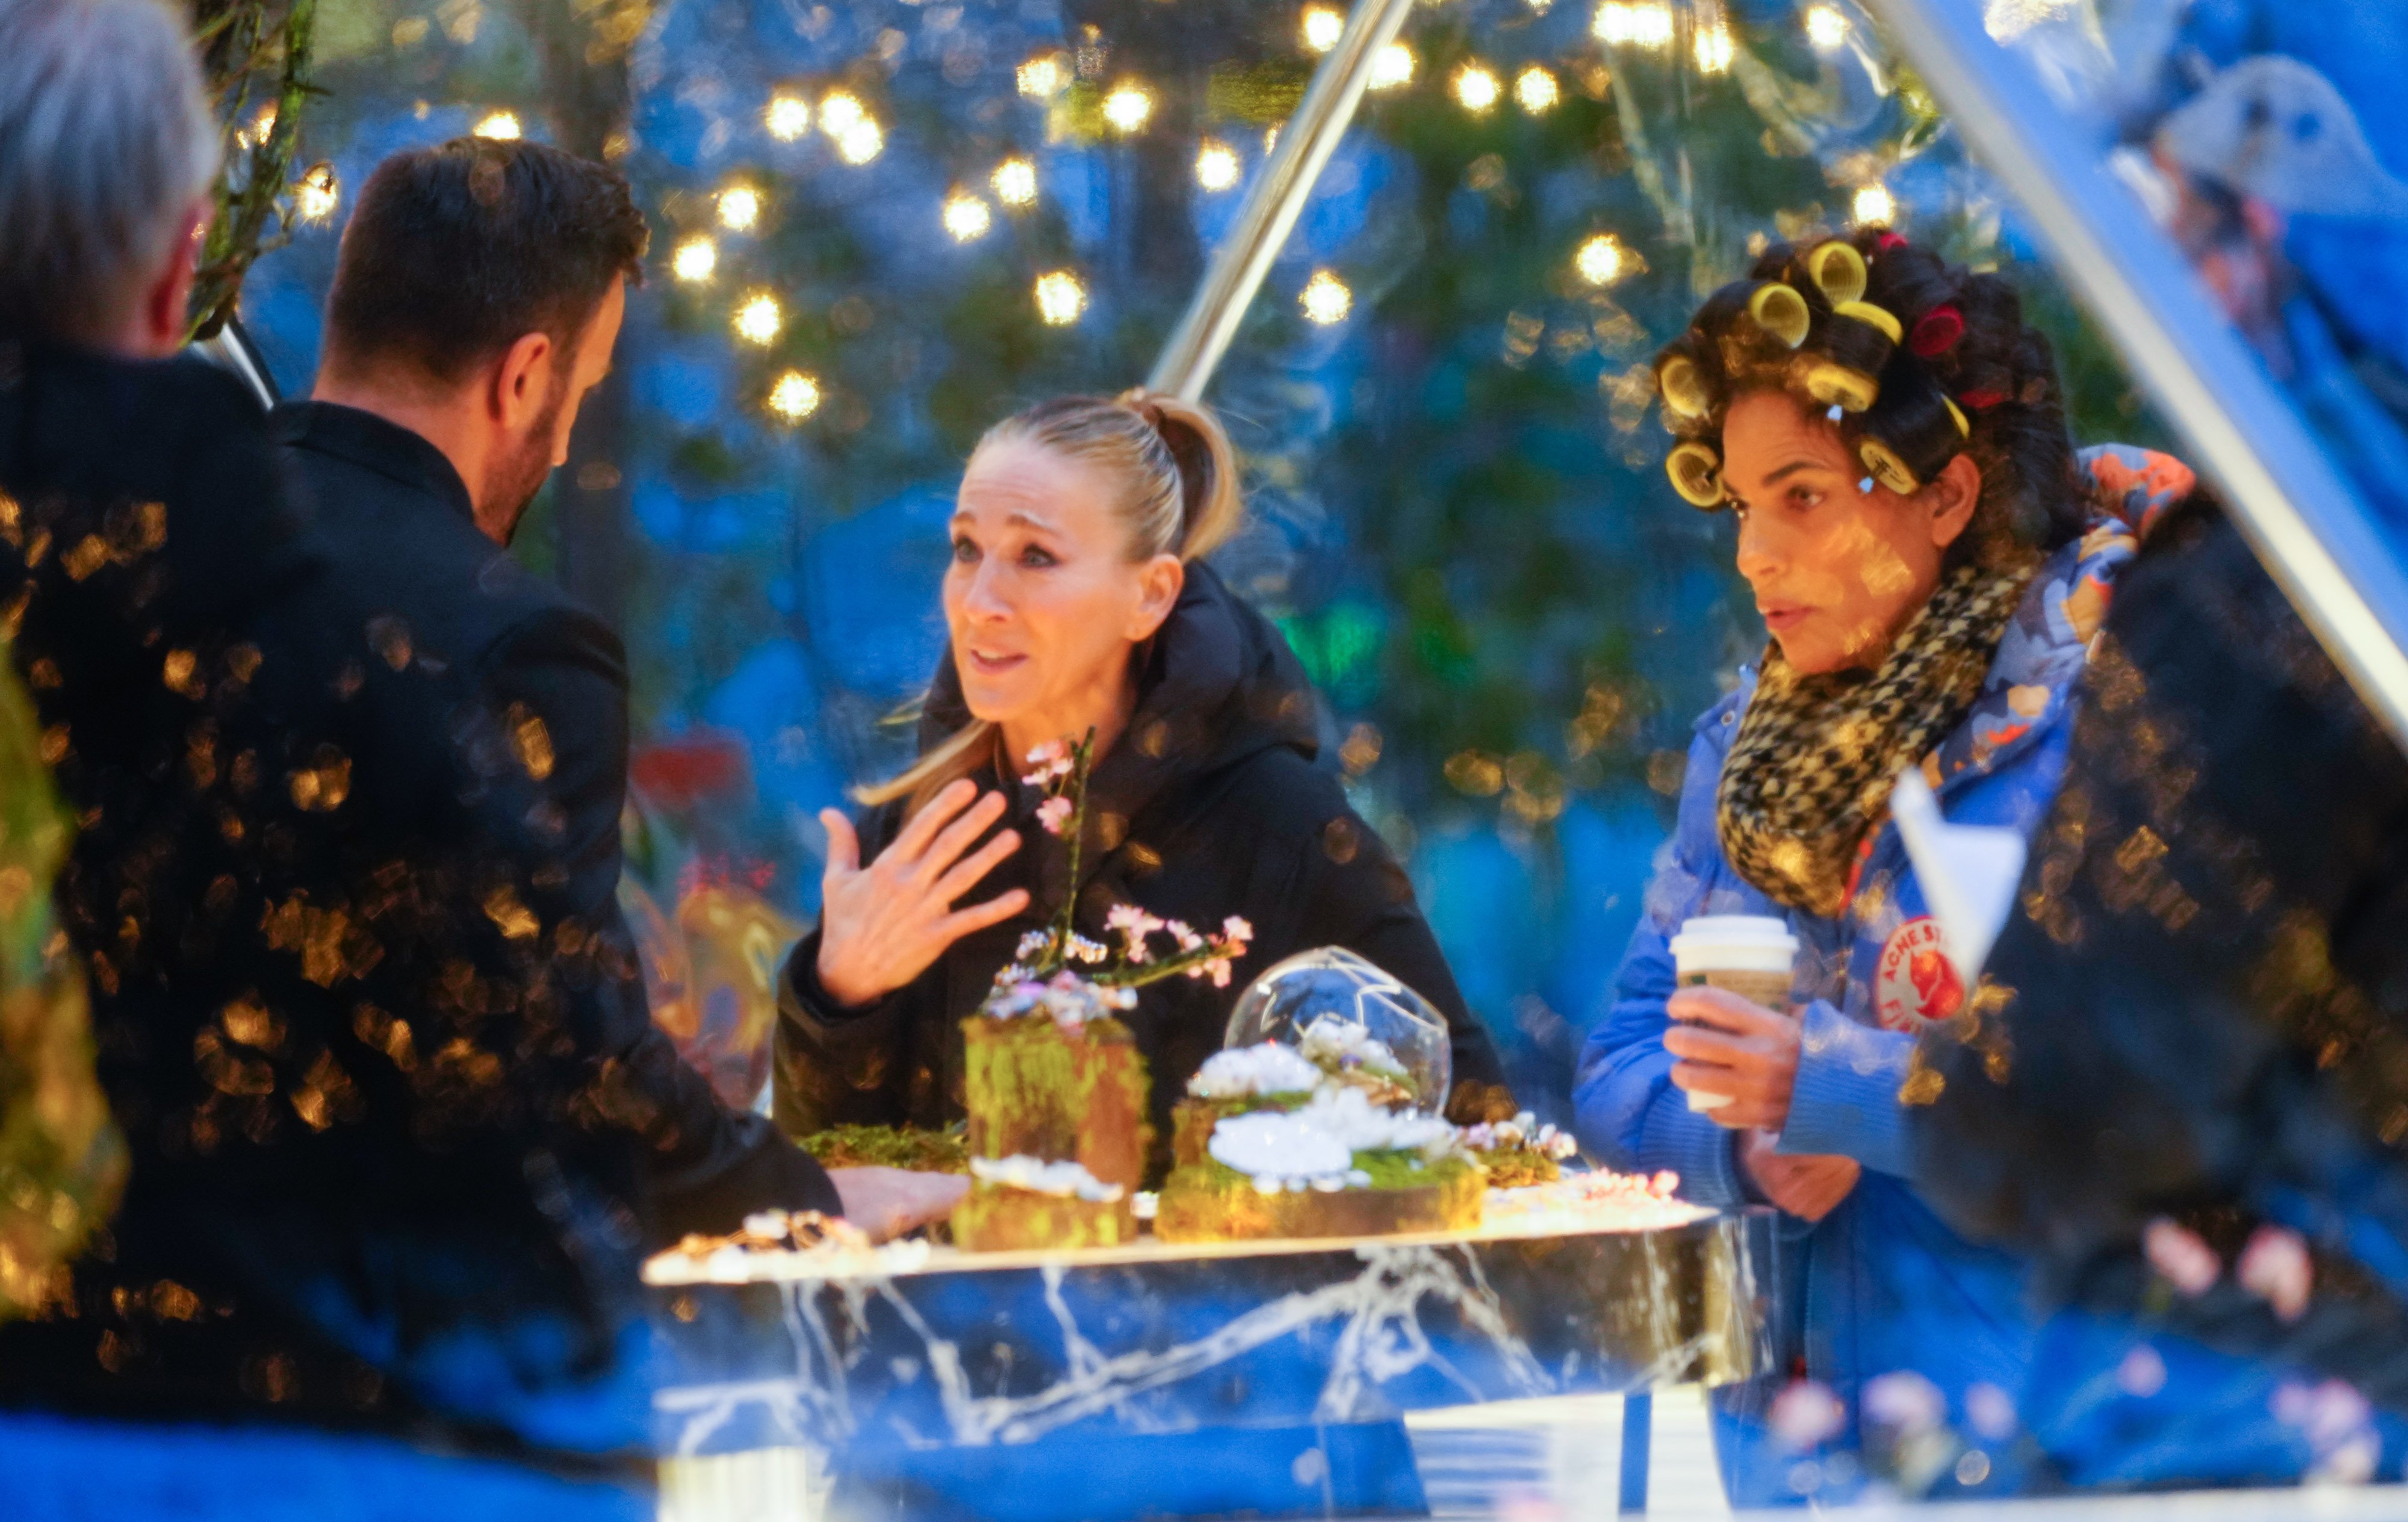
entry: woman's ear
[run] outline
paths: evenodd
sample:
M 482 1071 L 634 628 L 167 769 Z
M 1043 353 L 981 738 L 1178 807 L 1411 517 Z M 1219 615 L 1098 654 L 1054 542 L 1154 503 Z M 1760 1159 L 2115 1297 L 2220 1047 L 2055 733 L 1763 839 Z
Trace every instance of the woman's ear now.
M 1184 563 L 1176 555 L 1166 553 L 1154 555 L 1137 567 L 1140 585 L 1140 599 L 1132 616 L 1127 637 L 1133 644 L 1151 638 L 1166 621 L 1176 603 L 1184 585 Z
M 1934 544 L 1943 550 L 1953 544 L 1967 529 L 1980 499 L 1983 481 L 1981 468 L 1968 452 L 1956 453 L 1919 495 L 1928 502 L 1932 515 L 1931 532 Z

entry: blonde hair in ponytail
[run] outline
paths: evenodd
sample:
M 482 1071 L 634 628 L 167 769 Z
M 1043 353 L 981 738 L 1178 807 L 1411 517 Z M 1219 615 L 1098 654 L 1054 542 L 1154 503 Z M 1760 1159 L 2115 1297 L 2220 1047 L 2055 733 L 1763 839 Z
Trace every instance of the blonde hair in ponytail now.
M 1187 562 L 1204 557 L 1237 535 L 1244 520 L 1233 447 L 1215 414 L 1200 403 L 1136 387 L 1115 397 L 1070 396 L 1042 402 L 992 425 L 972 453 L 1008 442 L 1025 442 L 1090 465 L 1122 486 L 1114 500 L 1129 538 L 1127 559 L 1135 565 L 1169 553 Z M 996 758 L 996 726 L 975 718 L 892 780 L 855 790 L 856 799 L 868 806 L 907 798 L 906 813 L 915 813 L 941 789 Z

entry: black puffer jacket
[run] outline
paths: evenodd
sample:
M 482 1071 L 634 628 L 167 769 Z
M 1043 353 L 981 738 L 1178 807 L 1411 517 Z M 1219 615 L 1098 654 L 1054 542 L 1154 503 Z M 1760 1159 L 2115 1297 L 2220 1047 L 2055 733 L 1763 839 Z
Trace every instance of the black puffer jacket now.
M 1315 768 L 1315 695 L 1281 635 L 1200 564 L 1145 659 L 1136 710 L 1124 739 L 1097 763 L 1091 783 L 1079 921 L 1082 932 L 1101 939 L 1108 909 L 1124 900 L 1205 929 L 1242 914 L 1258 933 L 1226 989 L 1178 978 L 1146 987 L 1129 1019 L 1153 1074 L 1158 1156 L 1167 1145 L 1168 1108 L 1201 1062 L 1219 1047 L 1235 997 L 1260 970 L 1297 952 L 1330 944 L 1349 947 L 1418 990 L 1444 1013 L 1452 1028 L 1456 1106 L 1502 1100 L 1501 1071 L 1487 1034 L 1469 1012 L 1400 868 L 1375 833 L 1350 809 L 1335 776 Z M 1024 934 L 1041 926 L 1066 891 L 1067 851 L 1035 825 L 1029 790 L 1014 785 L 1010 822 L 1027 842 L 963 901 L 980 902 L 1016 886 L 1031 889 L 1032 907 L 1021 917 L 959 941 L 910 985 L 856 1011 L 837 1006 L 817 981 L 818 933 L 802 940 L 784 969 L 775 1098 L 780 1124 L 796 1134 L 840 1122 L 945 1125 L 961 1116 L 961 1020 L 978 1007 Z M 922 726 L 924 745 L 968 721 L 949 654 L 942 662 Z M 902 808 L 892 804 L 874 812 L 863 830 L 867 857 L 885 848 L 901 827 Z
M 2408 766 L 2228 523 L 2197 507 L 2161 525 L 2122 584 L 2091 669 L 2060 795 L 2034 841 L 2017 907 L 1985 968 L 1976 1031 L 1928 1036 L 1907 1094 L 1924 1192 L 1961 1229 L 2029 1254 L 2051 1310 L 2023 1415 L 2063 1482 L 2115 1486 L 2294 1479 L 2313 1454 L 2264 1399 L 2268 1369 L 2344 1379 L 2393 1415 L 2408 1417 Z M 2239 1255 L 2270 1222 L 2299 1229 L 2314 1256 L 2313 1292 L 2290 1319 L 2243 1282 Z M 2160 1218 L 2190 1229 L 2219 1256 L 2218 1275 L 2200 1294 L 2176 1292 L 2143 1245 Z M 2118 1375 L 2134 1344 L 2154 1338 L 2174 1377 L 2160 1393 Z

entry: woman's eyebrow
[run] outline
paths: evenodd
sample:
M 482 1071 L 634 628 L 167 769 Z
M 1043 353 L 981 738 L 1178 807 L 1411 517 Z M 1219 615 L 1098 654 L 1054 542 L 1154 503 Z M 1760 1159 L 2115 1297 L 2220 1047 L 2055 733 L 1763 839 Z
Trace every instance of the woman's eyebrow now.
M 1776 483 L 1802 470 L 1828 468 L 1824 462 L 1810 458 L 1801 458 L 1781 467 L 1763 477 L 1763 484 L 1769 485 Z

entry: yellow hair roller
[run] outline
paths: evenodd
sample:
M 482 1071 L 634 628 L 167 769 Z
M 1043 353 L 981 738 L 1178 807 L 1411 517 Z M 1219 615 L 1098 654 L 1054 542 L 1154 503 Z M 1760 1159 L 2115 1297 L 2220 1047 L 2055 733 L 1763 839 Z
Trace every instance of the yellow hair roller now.
M 1814 366 L 1805 376 L 1804 385 L 1808 395 L 1817 402 L 1849 412 L 1864 412 L 1873 406 L 1879 395 L 1879 383 L 1874 378 L 1833 363 L 1826 362 Z
M 1818 246 L 1806 256 L 1807 273 L 1834 308 L 1861 299 L 1868 286 L 1868 270 L 1864 259 L 1852 244 L 1833 239 Z
M 1676 416 L 1687 419 L 1706 418 L 1712 408 L 1711 396 L 1693 361 L 1684 355 L 1675 355 L 1665 361 L 1657 374 L 1658 388 L 1667 410 Z
M 1858 452 L 1872 479 L 1899 495 L 1911 495 L 1919 489 L 1919 481 L 1898 454 L 1877 439 L 1866 438 L 1859 443 Z
M 1748 307 L 1749 315 L 1762 330 L 1793 350 L 1800 346 L 1808 336 L 1811 325 L 1811 312 L 1803 296 L 1791 285 L 1778 281 L 1762 284 L 1751 296 Z
M 1670 480 L 1683 498 L 1698 509 L 1713 510 L 1722 506 L 1727 496 L 1721 474 L 1721 461 L 1713 448 L 1693 439 L 1677 445 L 1670 453 L 1665 464 Z
M 1836 315 L 1854 319 L 1880 331 L 1895 345 L 1903 339 L 1903 328 L 1899 320 L 1885 309 L 1859 300 L 1850 300 L 1836 304 L 1834 309 Z
M 1953 400 L 1943 396 L 1942 401 L 1961 438 L 1970 438 L 1970 424 L 1964 413 Z

